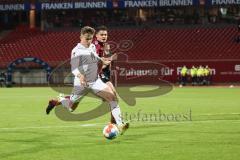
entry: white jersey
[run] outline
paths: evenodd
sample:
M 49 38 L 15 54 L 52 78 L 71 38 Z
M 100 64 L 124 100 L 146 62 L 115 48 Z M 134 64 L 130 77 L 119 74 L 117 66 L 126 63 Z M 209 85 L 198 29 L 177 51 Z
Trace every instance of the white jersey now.
M 98 62 L 100 59 L 96 52 L 96 49 L 94 44 L 91 44 L 88 48 L 84 47 L 81 43 L 78 43 L 76 47 L 72 50 L 71 57 L 71 68 L 72 72 L 75 76 L 75 80 L 76 78 L 76 76 L 80 73 L 84 75 L 86 80 L 86 82 L 91 83 L 89 82 L 94 82 L 97 80 L 98 76 Z M 79 79 L 78 77 L 77 79 Z

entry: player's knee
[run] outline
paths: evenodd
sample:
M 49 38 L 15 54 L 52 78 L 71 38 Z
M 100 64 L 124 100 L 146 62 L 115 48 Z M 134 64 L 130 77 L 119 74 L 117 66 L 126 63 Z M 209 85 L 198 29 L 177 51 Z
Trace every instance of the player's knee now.
M 115 98 L 113 97 L 115 97 L 112 93 L 108 93 L 106 96 L 106 98 L 105 98 L 107 102 L 110 102 L 115 100 Z
M 116 101 L 117 98 L 116 95 L 113 90 L 110 90 L 109 93 L 109 97 L 110 101 Z

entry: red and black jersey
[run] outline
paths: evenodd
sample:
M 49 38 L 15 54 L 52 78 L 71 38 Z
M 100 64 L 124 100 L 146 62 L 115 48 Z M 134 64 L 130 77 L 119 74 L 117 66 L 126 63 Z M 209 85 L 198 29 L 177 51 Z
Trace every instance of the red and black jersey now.
M 106 57 L 104 50 L 104 43 L 100 42 L 95 38 L 92 43 L 95 45 L 96 49 L 96 53 L 97 53 L 99 57 Z M 111 72 L 110 71 L 110 65 L 108 65 L 108 66 L 100 71 L 99 75 L 103 82 L 105 83 L 109 81 L 110 81 Z
M 93 42 L 94 46 L 95 44 L 96 50 L 96 51 L 99 57 L 103 57 L 104 55 L 104 43 L 100 42 L 96 39 L 94 39 Z

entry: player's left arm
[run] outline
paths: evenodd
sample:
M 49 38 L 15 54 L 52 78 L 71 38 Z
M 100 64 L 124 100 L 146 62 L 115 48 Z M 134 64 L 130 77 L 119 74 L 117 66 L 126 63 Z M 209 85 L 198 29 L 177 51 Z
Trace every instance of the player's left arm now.
M 115 53 L 113 54 L 110 49 L 110 45 L 107 43 L 105 43 L 104 46 L 104 50 L 105 54 L 108 59 L 108 60 L 112 61 L 117 59 L 117 54 Z
M 94 44 L 93 47 L 94 45 L 93 49 L 93 53 L 94 57 L 98 59 L 98 60 L 102 62 L 103 65 L 108 65 L 112 62 L 110 60 L 103 57 L 99 57 L 99 56 L 96 52 L 96 48 Z
M 116 54 L 118 53 L 115 53 L 111 55 L 110 60 L 112 61 L 117 60 L 118 55 Z
M 117 60 L 117 56 L 118 58 L 117 53 L 115 53 L 113 54 L 110 49 L 110 45 L 107 43 L 104 44 L 105 59 L 105 60 L 112 61 Z M 104 68 L 107 66 L 103 66 Z

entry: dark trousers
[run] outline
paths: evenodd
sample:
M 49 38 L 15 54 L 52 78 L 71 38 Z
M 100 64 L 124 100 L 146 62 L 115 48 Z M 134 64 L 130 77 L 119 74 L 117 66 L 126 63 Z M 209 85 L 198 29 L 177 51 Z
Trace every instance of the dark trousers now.
M 197 79 L 197 83 L 200 85 L 204 84 L 203 83 L 203 76 L 198 76 Z
M 186 76 L 181 76 L 181 82 L 179 82 L 183 85 L 186 85 L 187 81 L 187 76 L 185 75 Z
M 191 80 L 192 84 L 193 85 L 197 84 L 197 77 L 195 76 L 191 76 Z

